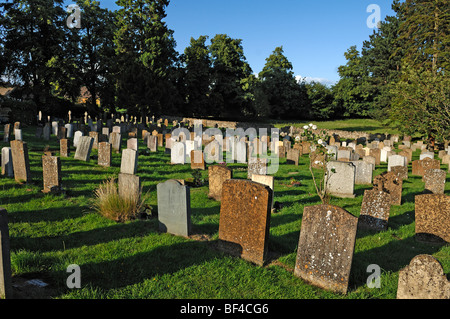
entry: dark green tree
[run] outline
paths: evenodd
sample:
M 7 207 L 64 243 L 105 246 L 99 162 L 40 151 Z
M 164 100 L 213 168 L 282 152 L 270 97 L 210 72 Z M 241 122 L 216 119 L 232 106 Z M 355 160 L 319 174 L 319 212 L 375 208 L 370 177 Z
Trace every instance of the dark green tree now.
M 316 120 L 326 120 L 334 118 L 335 114 L 335 110 L 333 105 L 334 97 L 333 93 L 331 88 L 319 82 L 313 82 L 305 84 L 307 92 L 309 103 L 309 118 Z

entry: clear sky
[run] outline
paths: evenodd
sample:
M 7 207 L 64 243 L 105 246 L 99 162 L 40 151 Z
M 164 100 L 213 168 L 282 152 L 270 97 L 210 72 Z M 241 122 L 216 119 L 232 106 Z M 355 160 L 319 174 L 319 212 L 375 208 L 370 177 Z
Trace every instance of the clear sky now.
M 360 50 L 364 40 L 368 40 L 373 31 L 367 24 L 367 20 L 374 12 L 367 12 L 368 5 L 377 4 L 383 21 L 386 15 L 395 15 L 391 8 L 392 0 L 244 0 L 171 0 L 166 12 L 167 16 L 165 20 L 169 28 L 174 31 L 174 37 L 177 43 L 177 50 L 182 53 L 192 37 L 197 38 L 201 35 L 206 35 L 211 38 L 222 33 L 243 40 L 244 53 L 254 73 L 259 73 L 265 64 L 265 60 L 277 46 L 283 46 L 284 53 L 293 65 L 295 75 L 319 80 L 325 83 L 336 82 L 339 78 L 336 68 L 346 63 L 344 53 L 350 46 L 356 45 Z M 114 0 L 100 0 L 100 6 L 113 10 L 117 8 Z

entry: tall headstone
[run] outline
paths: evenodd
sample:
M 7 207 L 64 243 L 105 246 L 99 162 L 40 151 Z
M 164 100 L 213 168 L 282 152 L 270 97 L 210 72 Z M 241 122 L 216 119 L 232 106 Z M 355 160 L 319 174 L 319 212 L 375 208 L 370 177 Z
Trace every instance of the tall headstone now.
M 271 204 L 273 193 L 269 187 L 261 184 L 246 180 L 228 179 L 223 184 L 222 203 L 221 203 L 219 227 L 219 248 L 223 251 L 232 254 L 259 265 L 263 265 L 267 258 L 271 208 Z
M 391 202 L 390 199 L 390 194 L 381 190 L 375 189 L 371 189 L 369 190 L 365 190 L 361 207 L 360 215 L 358 221 L 358 227 L 363 228 L 374 229 L 372 230 L 382 231 L 387 229 L 388 221 L 390 213 Z
M 437 259 L 430 255 L 422 254 L 414 257 L 407 266 L 399 271 L 399 275 L 397 293 L 397 299 L 450 299 L 450 283 L 445 274 L 442 266 Z
M 327 163 L 326 189 L 328 194 L 338 197 L 347 198 L 353 198 L 357 195 L 354 194 L 355 177 L 356 169 L 353 163 L 349 162 L 331 161 Z
M 232 170 L 226 166 L 220 165 L 213 165 L 208 167 L 209 185 L 209 190 L 208 197 L 217 201 L 221 201 L 223 183 L 227 180 L 232 178 Z
M 147 134 L 147 146 L 150 150 L 150 152 L 157 152 L 158 149 L 158 145 L 157 136 L 153 135 Z
M 60 156 L 63 157 L 69 157 L 70 151 L 70 140 L 66 138 L 67 139 L 60 139 Z
M 112 148 L 112 150 L 116 153 L 120 153 L 121 149 L 121 143 L 122 137 L 121 133 L 119 133 L 115 131 L 114 131 L 110 133 L 109 138 L 109 143 L 111 144 Z
M 324 289 L 346 294 L 348 289 L 348 285 L 352 261 L 356 237 L 358 219 L 347 211 L 339 207 L 330 205 L 318 205 L 304 208 L 300 236 L 299 240 L 294 274 L 307 282 Z
M 120 173 L 121 172 L 122 173 L 128 174 L 132 174 L 132 175 L 137 173 L 138 161 L 138 155 L 136 150 L 130 149 L 124 149 L 122 152 Z
M 42 192 L 47 193 L 59 193 L 61 190 L 61 163 L 59 157 L 54 156 L 42 155 L 43 177 L 43 188 Z
M 12 279 L 11 263 L 10 252 L 10 243 L 8 221 L 8 214 L 5 208 L 0 208 L 0 299 L 8 299 L 13 298 Z
M 23 182 L 27 183 L 31 181 L 31 175 L 29 159 L 28 152 L 28 147 L 26 142 L 14 140 L 10 142 L 13 162 L 14 176 L 16 181 L 20 183 Z
M 158 183 L 157 189 L 159 231 L 186 237 L 190 235 L 191 229 L 190 191 L 189 187 L 182 184 L 175 180 L 169 180 L 163 183 Z
M 83 135 L 83 132 L 79 130 L 77 130 L 74 134 L 73 143 L 73 145 L 76 149 L 77 147 L 80 139 Z
M 132 174 L 118 173 L 118 191 L 121 198 L 129 200 L 133 202 L 138 203 L 140 199 L 141 193 L 141 181 L 139 176 Z
M 181 142 L 176 142 L 172 145 L 171 154 L 171 164 L 185 164 L 185 144 Z
M 100 142 L 98 146 L 98 165 L 105 167 L 109 167 L 111 166 L 112 152 L 112 148 L 110 143 L 108 142 Z
M 2 167 L 1 174 L 4 176 L 10 177 L 14 177 L 14 173 L 12 155 L 11 147 L 3 147 L 2 149 L 1 162 L 1 169 Z
M 449 243 L 450 241 L 450 196 L 441 194 L 424 194 L 415 196 L 415 228 L 416 238 L 420 241 L 441 242 L 443 241 Z
M 74 157 L 74 159 L 76 159 L 88 162 L 90 159 L 90 155 L 92 148 L 92 147 L 94 140 L 92 137 L 86 136 L 81 136 L 78 143 Z

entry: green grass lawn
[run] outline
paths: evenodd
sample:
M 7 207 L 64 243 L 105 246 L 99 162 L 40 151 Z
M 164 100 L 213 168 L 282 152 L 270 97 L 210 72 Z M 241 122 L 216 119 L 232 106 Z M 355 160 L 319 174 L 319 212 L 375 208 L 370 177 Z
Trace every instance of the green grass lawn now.
M 271 217 L 269 244 L 271 258 L 265 266 L 260 267 L 238 258 L 229 256 L 216 249 L 219 225 L 220 203 L 207 198 L 208 185 L 191 189 L 191 208 L 194 237 L 184 238 L 158 232 L 158 219 L 136 220 L 121 224 L 105 219 L 90 208 L 94 190 L 104 181 L 111 177 L 117 177 L 120 166 L 120 154 L 113 154 L 113 168 L 98 167 L 95 157 L 98 151 L 92 151 L 92 160 L 87 163 L 70 158 L 61 158 L 63 187 L 67 191 L 61 195 L 42 194 L 42 166 L 41 157 L 47 144 L 59 155 L 59 144 L 53 135 L 48 143 L 34 137 L 35 127 L 23 128 L 24 140 L 28 142 L 33 182 L 26 185 L 20 185 L 10 178 L 0 178 L 0 205 L 8 210 L 11 247 L 11 261 L 14 280 L 39 278 L 50 284 L 42 291 L 43 297 L 64 298 L 119 298 L 254 299 L 360 299 L 373 298 L 390 299 L 396 297 L 398 273 L 417 254 L 432 254 L 442 263 L 445 273 L 450 273 L 450 246 L 421 243 L 415 240 L 414 213 L 414 197 L 425 189 L 420 177 L 410 175 L 403 185 L 403 199 L 402 206 L 392 206 L 388 230 L 380 232 L 358 230 L 348 293 L 343 296 L 308 285 L 293 274 L 304 206 L 320 204 L 309 173 L 307 154 L 301 157 L 299 166 L 287 165 L 284 159 L 280 159 L 280 169 L 275 175 L 274 200 L 283 204 L 283 208 Z M 141 178 L 144 192 L 149 192 L 149 205 L 157 206 L 156 185 L 168 179 L 192 179 L 190 165 L 170 165 L 170 157 L 160 148 L 158 153 L 148 153 L 140 138 L 138 174 Z M 346 199 L 332 198 L 331 204 L 342 207 L 355 216 L 359 216 L 363 192 L 371 186 L 356 186 L 356 198 Z M 69 289 L 66 284 L 67 267 L 72 264 L 80 265 L 81 272 L 81 289 Z M 368 288 L 366 282 L 368 275 L 367 266 L 371 264 L 377 264 L 382 268 L 381 288 Z M 228 164 L 234 169 L 233 177 L 246 179 L 246 164 Z M 387 164 L 381 164 L 375 171 L 376 176 L 387 170 Z M 450 175 L 447 175 L 446 194 L 450 195 Z M 363 129 L 360 121 L 353 124 L 347 120 L 348 125 Z M 291 186 L 292 179 L 300 182 L 300 186 Z M 416 151 L 412 159 L 418 159 L 420 151 Z M 202 171 L 203 177 L 207 179 L 207 171 Z M 1 147 L 9 145 L 2 142 Z

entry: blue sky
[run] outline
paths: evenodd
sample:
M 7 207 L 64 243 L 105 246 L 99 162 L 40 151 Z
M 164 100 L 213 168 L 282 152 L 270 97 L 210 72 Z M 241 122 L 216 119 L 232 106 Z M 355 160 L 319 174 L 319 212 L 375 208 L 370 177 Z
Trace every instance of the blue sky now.
M 197 38 L 201 35 L 212 37 L 223 32 L 231 37 L 241 39 L 245 55 L 254 73 L 259 73 L 264 66 L 265 60 L 277 46 L 283 46 L 284 53 L 293 65 L 295 75 L 317 80 L 330 84 L 340 79 L 336 68 L 346 63 L 344 53 L 350 46 L 355 45 L 360 49 L 364 40 L 368 40 L 374 29 L 367 27 L 367 20 L 373 13 L 366 10 L 371 3 L 380 7 L 381 20 L 388 15 L 395 15 L 391 8 L 392 0 L 276 0 L 171 0 L 166 12 L 167 16 L 165 20 L 169 28 L 174 30 L 174 37 L 177 43 L 177 50 L 182 53 L 192 37 Z M 114 0 L 100 0 L 100 5 L 113 10 L 117 8 Z

